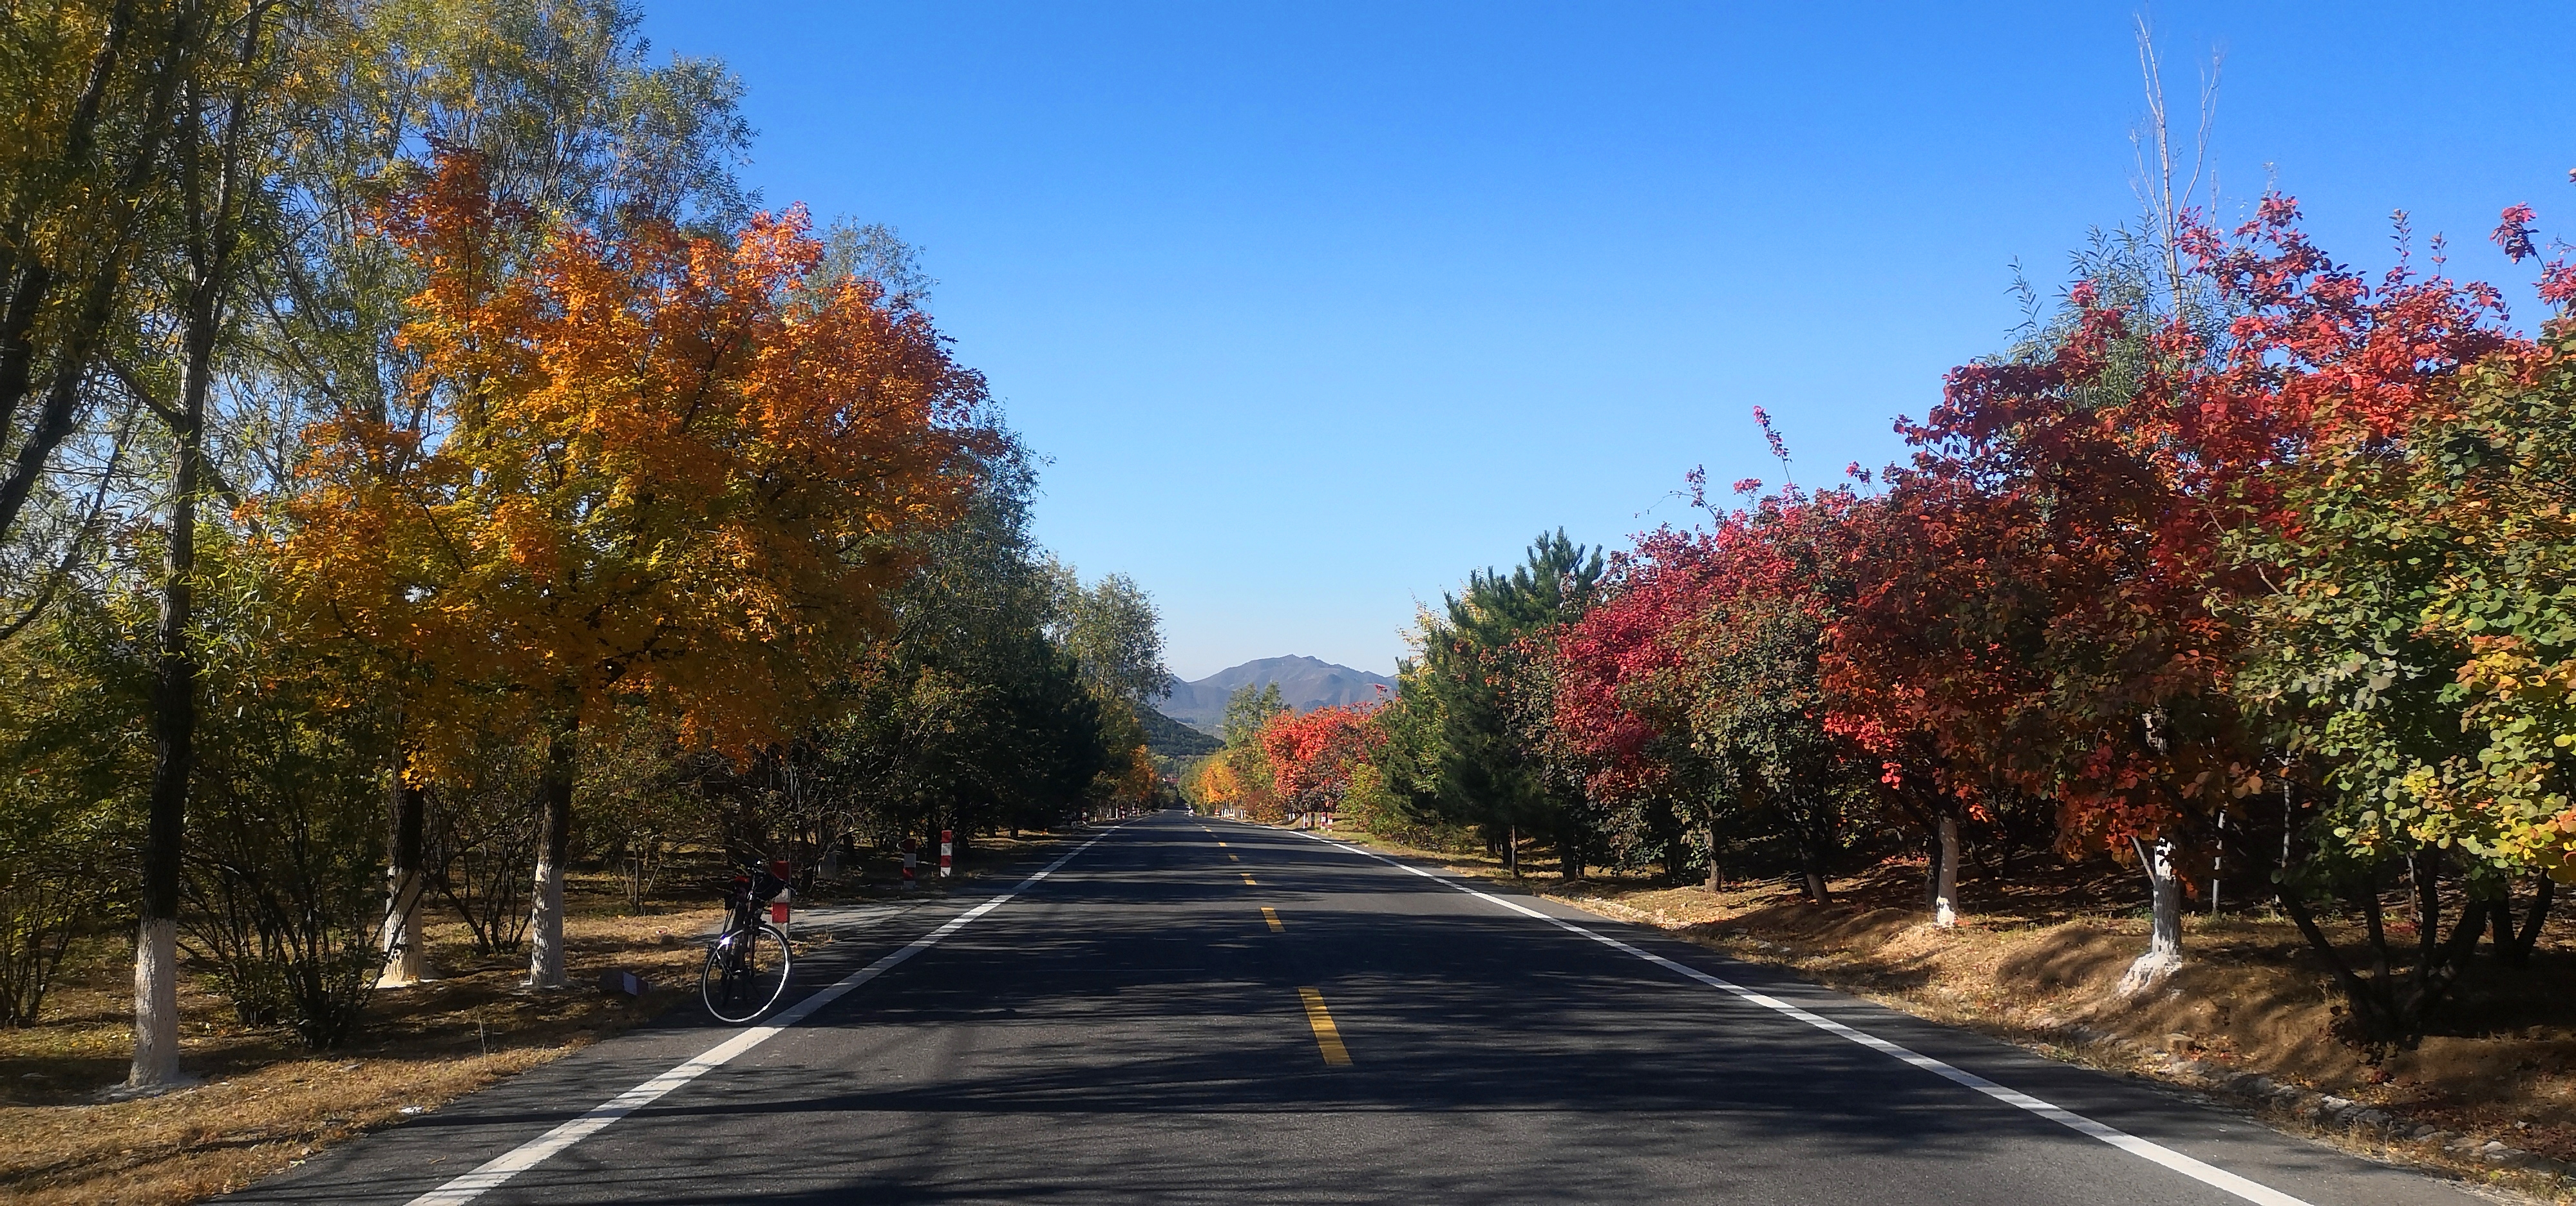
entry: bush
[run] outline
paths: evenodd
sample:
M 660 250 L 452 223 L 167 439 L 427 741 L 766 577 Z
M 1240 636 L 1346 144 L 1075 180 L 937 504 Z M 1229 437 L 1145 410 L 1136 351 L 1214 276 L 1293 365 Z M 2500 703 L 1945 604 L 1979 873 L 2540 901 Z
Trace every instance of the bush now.
M 8 761 L 0 778 L 0 1025 L 21 1026 L 35 1023 L 56 970 L 77 936 L 115 924 L 116 889 L 128 879 L 117 867 L 136 795 L 148 772 L 148 749 L 136 719 L 131 661 L 103 614 L 70 601 L 56 607 L 45 622 L 0 645 L 0 747 Z
M 185 883 L 191 907 L 182 918 L 187 932 L 211 963 L 245 1023 L 289 1025 L 309 1047 L 334 1048 L 354 1034 L 382 964 L 378 933 L 384 907 L 385 717 L 365 709 L 333 708 L 301 687 L 231 692 L 228 722 L 202 734 Z

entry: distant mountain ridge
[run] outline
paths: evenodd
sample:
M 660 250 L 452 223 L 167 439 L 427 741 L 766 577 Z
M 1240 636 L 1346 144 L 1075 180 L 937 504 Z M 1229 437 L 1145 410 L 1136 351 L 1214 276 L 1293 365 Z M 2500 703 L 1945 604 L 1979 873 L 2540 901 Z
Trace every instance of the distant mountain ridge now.
M 1391 694 L 1396 684 L 1392 678 L 1307 657 L 1294 655 L 1254 660 L 1192 682 L 1175 683 L 1171 696 L 1160 703 L 1160 712 L 1207 733 L 1221 731 L 1226 703 L 1235 690 L 1245 685 L 1278 684 L 1284 702 L 1297 711 L 1380 699 L 1379 686 Z

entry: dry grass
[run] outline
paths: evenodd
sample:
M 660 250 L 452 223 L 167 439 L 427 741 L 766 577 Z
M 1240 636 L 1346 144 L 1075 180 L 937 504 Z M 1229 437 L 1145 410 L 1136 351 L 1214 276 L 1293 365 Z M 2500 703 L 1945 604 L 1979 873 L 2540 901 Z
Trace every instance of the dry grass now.
M 2479 966 L 2465 992 L 2417 1049 L 2380 1055 L 2340 1038 L 2343 1006 L 2325 970 L 2289 922 L 2267 910 L 2186 918 L 2187 965 L 2160 988 L 2137 999 L 2119 999 L 2114 988 L 2147 939 L 2143 883 L 2116 869 L 2047 867 L 2005 884 L 1973 879 L 1961 887 L 1968 913 L 1952 931 L 1930 926 L 1922 906 L 1922 863 L 1896 861 L 1831 885 L 1838 902 L 1817 907 L 1783 884 L 1744 884 L 1716 891 L 1638 876 L 1565 881 L 1523 863 L 1522 886 L 1608 916 L 1651 923 L 1744 960 L 1786 967 L 1811 980 L 1911 1012 L 2123 1072 L 2160 1075 L 2155 1064 L 2106 1045 L 2074 1051 L 2059 1045 L 2073 1025 L 2363 1102 L 2408 1120 L 2576 1162 L 2576 1020 L 2563 1004 L 2576 995 L 2576 919 L 2559 909 L 2526 970 Z M 1339 834 L 1472 874 L 1509 879 L 1490 856 L 1423 852 L 1347 830 Z M 2497 1174 L 2426 1149 L 2369 1148 L 2369 1154 L 2447 1167 L 2485 1179 Z
M 337 1142 L 447 1102 L 693 1001 L 703 948 L 696 939 L 720 919 L 678 876 L 650 915 L 628 916 L 615 878 L 574 876 L 567 894 L 567 960 L 572 989 L 538 994 L 521 990 L 525 955 L 474 956 L 462 926 L 449 921 L 429 926 L 431 984 L 376 994 L 364 1033 L 341 1051 L 314 1053 L 277 1028 L 242 1027 L 195 966 L 182 976 L 183 1070 L 204 1082 L 160 1097 L 103 1102 L 101 1092 L 124 1078 L 131 1049 L 129 947 L 111 939 L 83 948 L 36 1026 L 0 1034 L 0 1200 L 46 1206 L 183 1203 L 243 1186 Z M 942 894 L 933 857 L 925 860 L 921 891 L 901 894 L 897 859 L 877 856 L 851 868 L 848 882 L 802 896 L 804 903 Z M 996 867 L 1053 839 L 1034 835 L 1026 839 L 982 838 L 974 842 L 978 867 Z M 608 995 L 596 989 L 602 971 L 637 972 L 650 986 L 641 1001 Z
M 276 1028 L 243 1027 L 197 973 L 182 980 L 183 1068 L 204 1083 L 166 1095 L 123 1102 L 101 1101 L 101 1089 L 122 1079 L 130 1052 L 130 1000 L 117 982 L 127 973 L 122 951 L 104 943 L 51 1002 L 43 1025 L 0 1033 L 0 1130 L 11 1137 L 0 1153 L 0 1198 L 34 1204 L 185 1202 L 247 1184 L 345 1138 L 436 1106 L 643 1021 L 691 993 L 701 949 L 688 938 L 714 924 L 715 909 L 617 917 L 607 883 L 568 893 L 567 952 L 574 989 L 544 993 L 520 991 L 524 956 L 473 957 L 458 925 L 431 926 L 430 964 L 440 980 L 375 995 L 368 1031 L 342 1051 L 313 1053 Z M 653 986 L 640 1002 L 603 994 L 592 985 L 609 968 L 636 971 Z

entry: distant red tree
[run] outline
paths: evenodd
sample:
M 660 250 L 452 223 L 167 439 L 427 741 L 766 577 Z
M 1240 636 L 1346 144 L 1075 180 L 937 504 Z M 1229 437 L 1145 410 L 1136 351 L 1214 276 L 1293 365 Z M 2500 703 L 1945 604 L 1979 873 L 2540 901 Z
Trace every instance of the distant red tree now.
M 1369 722 L 1374 703 L 1322 707 L 1302 714 L 1291 711 L 1274 714 L 1261 730 L 1260 745 L 1270 765 L 1277 796 L 1297 812 L 1335 812 L 1348 790 L 1352 770 L 1385 740 L 1383 731 Z

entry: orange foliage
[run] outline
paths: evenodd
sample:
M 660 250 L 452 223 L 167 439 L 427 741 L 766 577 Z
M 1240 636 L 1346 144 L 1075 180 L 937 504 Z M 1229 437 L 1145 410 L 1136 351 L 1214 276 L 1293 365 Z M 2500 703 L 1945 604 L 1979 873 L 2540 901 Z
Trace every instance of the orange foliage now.
M 991 437 L 977 422 L 982 380 L 952 363 L 926 316 L 885 298 L 872 281 L 818 279 L 820 252 L 801 211 L 756 217 L 730 242 L 654 228 L 619 236 L 546 225 L 493 199 L 476 156 L 444 152 L 433 177 L 385 208 L 382 232 L 428 271 L 400 341 L 418 360 L 397 415 L 348 413 L 313 427 L 303 489 L 272 504 L 286 534 L 278 550 L 287 594 L 319 627 L 377 651 L 414 707 L 416 735 L 433 757 L 465 717 L 499 702 L 577 720 L 614 696 L 651 703 L 694 741 L 735 752 L 775 739 L 803 699 L 873 624 L 877 594 L 903 572 L 895 537 L 951 520 L 973 489 L 975 455 Z

